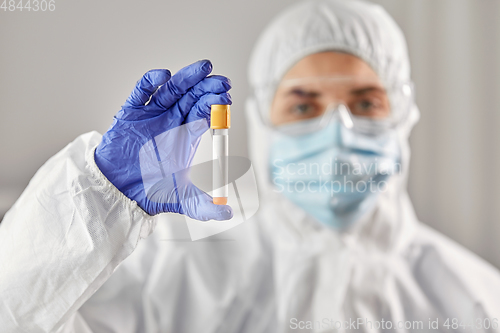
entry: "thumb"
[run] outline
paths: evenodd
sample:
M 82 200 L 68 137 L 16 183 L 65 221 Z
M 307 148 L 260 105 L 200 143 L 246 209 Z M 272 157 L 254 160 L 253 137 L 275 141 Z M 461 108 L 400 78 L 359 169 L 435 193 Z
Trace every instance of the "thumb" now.
M 228 205 L 217 205 L 213 203 L 213 198 L 209 195 L 192 184 L 190 192 L 196 195 L 191 195 L 181 200 L 182 209 L 182 213 L 194 219 L 202 221 L 214 220 L 221 221 L 228 220 L 233 217 L 233 209 Z
M 204 204 L 203 211 L 203 216 L 207 219 L 200 219 L 204 221 L 207 220 L 212 220 L 223 221 L 231 219 L 233 216 L 233 212 L 232 208 L 228 205 L 218 205 L 213 203 L 211 196 L 207 195 L 210 199 Z

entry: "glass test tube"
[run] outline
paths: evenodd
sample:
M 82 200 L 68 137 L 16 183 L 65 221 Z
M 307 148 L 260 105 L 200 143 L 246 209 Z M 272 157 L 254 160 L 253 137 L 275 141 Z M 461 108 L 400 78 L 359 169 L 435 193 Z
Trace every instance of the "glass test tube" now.
M 228 145 L 230 121 L 230 110 L 229 105 L 211 105 L 211 124 L 213 144 L 213 204 L 226 205 L 228 196 Z

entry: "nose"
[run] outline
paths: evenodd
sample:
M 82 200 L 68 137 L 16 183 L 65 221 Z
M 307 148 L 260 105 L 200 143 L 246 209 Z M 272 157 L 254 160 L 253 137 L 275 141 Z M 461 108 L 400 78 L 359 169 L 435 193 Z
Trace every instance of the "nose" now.
M 327 107 L 327 111 L 325 115 L 321 121 L 321 126 L 326 126 L 333 116 L 337 113 L 343 125 L 348 129 L 352 129 L 354 125 L 352 117 L 350 112 L 348 108 L 345 104 L 341 103 L 337 104 L 338 103 L 332 103 Z

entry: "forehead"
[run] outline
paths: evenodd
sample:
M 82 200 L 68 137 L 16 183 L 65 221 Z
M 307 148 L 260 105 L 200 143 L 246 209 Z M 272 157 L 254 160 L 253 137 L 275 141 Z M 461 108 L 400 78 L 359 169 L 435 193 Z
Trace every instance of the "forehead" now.
M 358 76 L 372 79 L 373 80 L 378 81 L 378 76 L 369 65 L 358 57 L 345 53 L 328 51 L 330 52 L 326 52 L 316 53 L 303 58 L 292 67 L 285 75 L 282 80 L 297 79 L 318 76 Z

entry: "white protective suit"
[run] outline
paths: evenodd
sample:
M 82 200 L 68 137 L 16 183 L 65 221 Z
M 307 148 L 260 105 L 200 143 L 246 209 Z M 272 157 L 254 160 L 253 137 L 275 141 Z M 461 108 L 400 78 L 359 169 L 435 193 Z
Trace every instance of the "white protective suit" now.
M 256 95 L 248 103 L 253 162 L 259 177 L 261 194 L 260 211 L 251 220 L 223 233 L 201 241 L 168 241 L 188 237 L 183 216 L 171 214 L 153 218 L 144 213 L 135 203 L 124 196 L 101 174 L 94 161 L 93 152 L 102 137 L 95 132 L 82 135 L 43 165 L 0 225 L 0 332 L 208 332 L 241 332 L 352 331 L 445 332 L 444 322 L 449 318 L 450 331 L 465 332 L 488 331 L 469 327 L 451 328 L 453 318 L 468 325 L 479 320 L 484 323 L 500 316 L 500 274 L 479 258 L 417 221 L 405 188 L 409 161 L 408 135 L 419 115 L 415 105 L 408 119 L 399 129 L 404 172 L 391 178 L 388 191 L 380 195 L 374 211 L 343 233 L 322 226 L 279 194 L 273 192 L 268 180 L 268 154 L 265 150 L 271 135 L 261 125 L 256 112 L 268 112 L 268 97 Z M 409 63 L 402 34 L 389 16 L 378 6 L 356 1 L 306 1 L 289 9 L 273 22 L 259 41 L 250 66 L 251 84 L 255 89 L 275 83 L 298 59 L 316 52 L 330 50 L 349 52 L 368 62 L 385 82 L 409 79 Z M 439 329 L 429 329 L 429 320 L 439 320 Z M 358 318 L 366 321 L 355 329 Z M 394 326 L 388 330 L 387 320 Z M 340 321 L 343 328 L 336 330 Z

